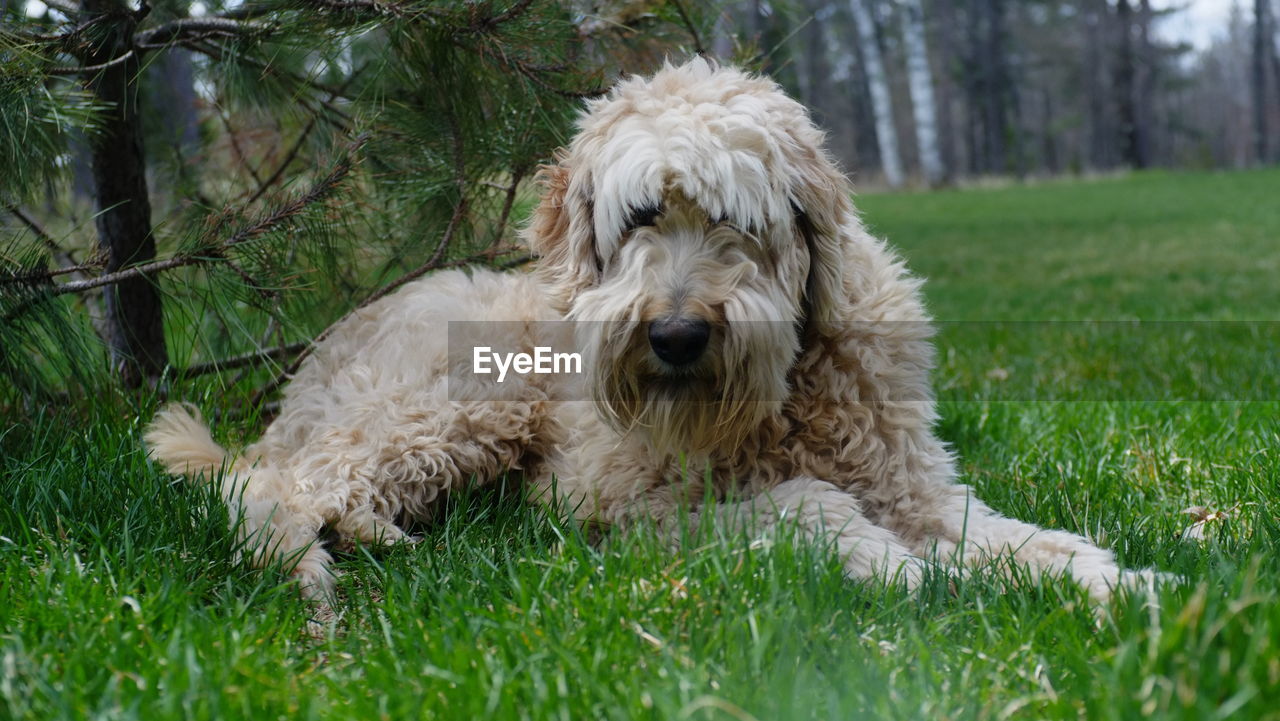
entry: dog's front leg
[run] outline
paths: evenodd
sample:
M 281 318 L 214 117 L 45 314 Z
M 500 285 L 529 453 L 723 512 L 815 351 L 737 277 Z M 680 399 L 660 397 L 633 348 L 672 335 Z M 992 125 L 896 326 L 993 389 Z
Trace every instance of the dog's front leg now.
M 792 523 L 803 537 L 832 545 L 842 560 L 847 576 L 858 579 L 877 577 L 901 580 L 913 589 L 921 581 L 924 562 L 913 554 L 892 531 L 872 523 L 863 513 L 858 499 L 830 483 L 811 478 L 798 478 L 787 481 L 744 501 L 717 504 L 713 507 L 703 507 L 690 515 L 694 525 L 710 520 L 727 529 L 744 528 L 750 533 L 766 532 Z
M 930 485 L 918 489 L 911 497 L 910 510 L 901 509 L 885 522 L 895 528 L 922 555 L 936 553 L 941 560 L 955 559 L 967 567 L 990 565 L 998 557 L 1009 557 L 1038 575 L 1045 572 L 1068 575 L 1087 590 L 1093 599 L 1104 602 L 1119 585 L 1138 579 L 1140 574 L 1122 571 L 1117 565 L 1111 551 L 1099 547 L 1084 537 L 1067 531 L 1047 529 L 1001 515 L 976 498 L 969 487 L 959 484 Z M 995 569 L 1008 568 L 1007 564 L 995 563 Z

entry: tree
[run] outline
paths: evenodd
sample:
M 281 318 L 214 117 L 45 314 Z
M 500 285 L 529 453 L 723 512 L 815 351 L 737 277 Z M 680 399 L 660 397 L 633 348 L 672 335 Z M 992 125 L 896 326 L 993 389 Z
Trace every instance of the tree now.
M 923 10 L 920 0 L 904 0 L 904 31 L 909 81 L 921 167 L 929 185 L 936 185 L 942 181 L 945 175 L 938 144 L 937 115 L 934 99 L 933 80 L 925 36 Z
M 1266 79 L 1268 60 L 1272 53 L 1272 47 L 1270 27 L 1270 0 L 1255 0 L 1254 7 L 1253 42 L 1251 58 L 1251 93 L 1253 116 L 1254 155 L 1257 163 L 1265 163 L 1269 160 L 1267 115 L 1268 105 L 1268 91 Z
M 20 394 L 75 391 L 74 379 L 91 378 L 107 354 L 126 384 L 158 383 L 274 364 L 270 369 L 219 381 L 268 380 L 252 396 L 263 401 L 298 365 L 333 321 L 433 269 L 476 262 L 508 265 L 522 258 L 511 229 L 537 165 L 565 140 L 581 99 L 600 93 L 619 65 L 652 66 L 701 33 L 709 19 L 674 4 L 608 3 L 585 21 L 566 5 L 548 0 L 403 0 L 264 0 L 229 6 L 209 2 L 209 14 L 193 17 L 185 0 L 159 0 L 133 8 L 124 0 L 53 1 L 47 14 L 31 21 L 10 6 L 0 41 L 0 198 L 13 225 L 0 257 L 0 372 Z M 168 120 L 143 113 L 175 77 L 179 95 L 201 86 L 199 128 L 175 116 L 180 140 L 155 158 L 145 152 Z M 92 165 L 96 239 L 71 222 L 75 203 L 64 176 L 81 135 Z M 100 344 L 84 318 L 102 292 L 106 327 Z M 164 319 L 185 316 L 182 334 L 165 338 Z M 187 80 L 166 63 L 178 53 L 191 61 Z
M 904 181 L 904 176 L 892 111 L 892 103 L 885 68 L 877 38 L 875 23 L 867 6 L 868 0 L 850 0 L 850 7 L 859 40 L 859 49 L 867 77 L 875 119 L 876 137 L 878 142 L 881 165 L 887 183 L 892 187 L 900 187 Z

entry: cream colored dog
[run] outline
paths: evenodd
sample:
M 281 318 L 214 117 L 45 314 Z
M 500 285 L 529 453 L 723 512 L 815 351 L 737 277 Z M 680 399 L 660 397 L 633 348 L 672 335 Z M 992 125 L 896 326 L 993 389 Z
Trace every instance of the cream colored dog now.
M 586 109 L 572 144 L 543 173 L 544 195 L 525 234 L 540 262 L 537 275 L 443 272 L 408 286 L 348 319 L 304 364 L 286 393 L 281 414 L 258 441 L 232 459 L 186 406 L 160 412 L 145 439 L 171 473 L 215 475 L 225 466 L 221 487 L 258 564 L 286 558 L 305 593 L 318 596 L 331 589 L 330 556 L 316 540 L 324 527 L 367 543 L 402 539 L 401 522 L 429 518 L 445 492 L 519 468 L 536 499 L 555 489 L 584 520 L 617 525 L 648 517 L 667 530 L 685 513 L 694 524 L 712 518 L 761 530 L 785 522 L 836 548 L 850 577 L 892 576 L 914 585 L 927 562 L 976 564 L 1004 554 L 1032 570 L 1068 574 L 1102 600 L 1125 578 L 1110 553 L 1071 533 L 1043 529 L 996 514 L 957 482 L 953 456 L 931 431 L 936 417 L 928 376 L 934 355 L 919 286 L 885 244 L 867 234 L 850 204 L 850 186 L 828 157 L 806 111 L 768 80 L 696 60 L 645 79 L 628 79 Z M 449 349 L 450 321 L 519 322 L 503 340 L 523 350 L 539 346 L 559 320 L 570 321 L 586 360 L 583 375 L 511 375 L 501 386 L 478 384 Z

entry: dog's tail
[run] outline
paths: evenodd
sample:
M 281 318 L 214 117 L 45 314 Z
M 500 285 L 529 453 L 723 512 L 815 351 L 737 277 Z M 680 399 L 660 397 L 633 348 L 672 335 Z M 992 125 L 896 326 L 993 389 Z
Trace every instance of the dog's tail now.
M 215 442 L 198 409 L 193 404 L 170 404 L 158 412 L 144 435 L 144 441 L 149 450 L 149 455 L 161 462 L 169 473 L 192 477 L 202 472 L 208 477 L 225 466 L 230 455 L 227 450 Z

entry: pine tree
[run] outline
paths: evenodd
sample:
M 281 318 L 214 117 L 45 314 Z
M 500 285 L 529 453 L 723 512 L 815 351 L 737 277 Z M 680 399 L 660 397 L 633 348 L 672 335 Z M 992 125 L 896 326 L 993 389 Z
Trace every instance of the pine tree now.
M 582 99 L 600 94 L 620 66 L 643 71 L 704 35 L 712 17 L 675 3 L 623 1 L 598 5 L 591 15 L 554 0 L 255 0 L 242 4 L 115 0 L 52 0 L 44 17 L 27 19 L 22 7 L 7 3 L 0 38 L 0 195 L 9 232 L 0 250 L 0 376 L 17 399 L 98 392 L 106 378 L 164 389 L 173 382 L 213 374 L 218 389 L 255 379 L 254 401 L 264 401 L 296 367 L 334 321 L 433 269 L 476 263 L 513 267 L 526 260 L 514 240 L 514 220 L 534 201 L 533 175 L 567 137 Z M 74 175 L 92 176 L 88 199 L 76 196 Z

